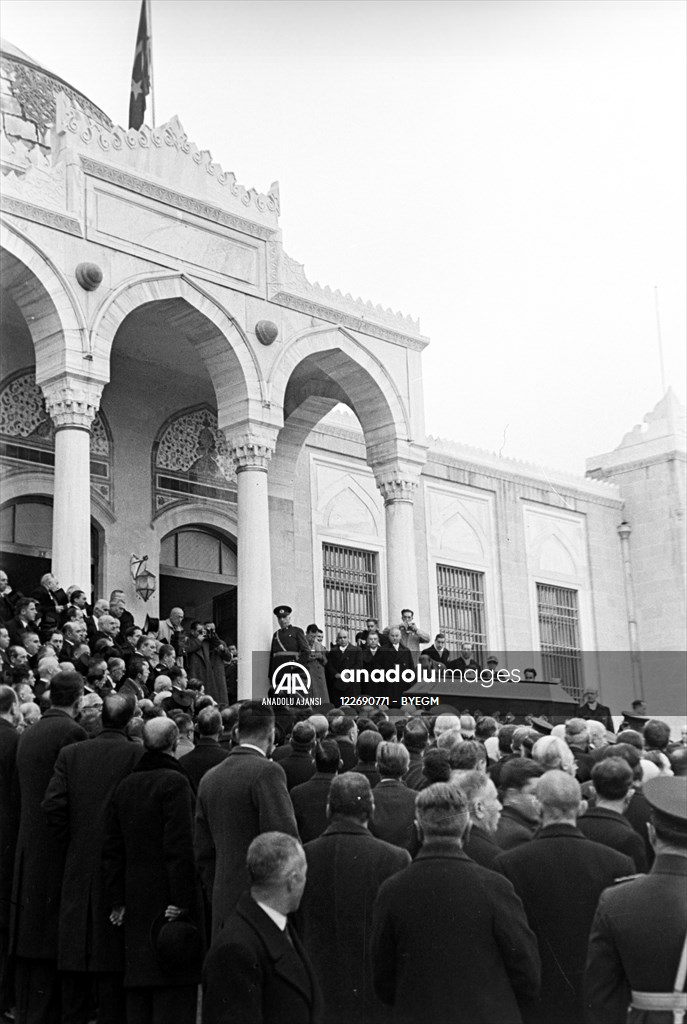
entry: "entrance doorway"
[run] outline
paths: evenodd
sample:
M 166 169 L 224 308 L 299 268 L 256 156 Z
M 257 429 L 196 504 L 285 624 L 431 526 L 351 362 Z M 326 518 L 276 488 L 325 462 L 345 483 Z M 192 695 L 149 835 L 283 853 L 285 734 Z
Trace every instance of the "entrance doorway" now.
M 13 590 L 17 593 L 29 595 L 39 586 L 41 576 L 51 571 L 52 551 L 52 498 L 32 495 L 8 503 L 0 508 L 0 554 L 3 569 L 7 572 Z M 91 522 L 91 593 L 89 603 L 99 596 L 97 592 L 100 544 L 100 534 L 98 528 Z M 59 580 L 64 590 L 73 584 L 74 580 Z
M 192 620 L 214 621 L 219 637 L 227 643 L 236 643 L 237 613 L 237 578 L 236 553 L 233 538 L 201 526 L 191 525 L 170 533 L 161 541 L 160 562 L 160 618 L 165 619 L 172 607 L 182 607 L 185 613 L 184 625 L 188 627 Z

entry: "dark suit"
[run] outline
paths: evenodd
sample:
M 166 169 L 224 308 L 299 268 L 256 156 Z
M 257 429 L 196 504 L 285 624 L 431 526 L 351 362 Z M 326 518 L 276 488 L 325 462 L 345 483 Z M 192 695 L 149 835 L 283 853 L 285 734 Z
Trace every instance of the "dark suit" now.
M 362 658 L 362 667 L 366 672 L 370 674 L 375 671 L 383 671 L 385 667 L 386 663 L 384 655 L 384 649 L 380 646 L 374 652 L 366 647 L 361 650 Z M 368 681 L 362 681 L 360 688 L 360 694 L 375 697 L 380 695 L 380 685 L 378 682 L 370 681 L 368 677 Z
M 168 971 L 155 952 L 150 936 L 152 925 L 169 904 L 186 909 L 192 922 L 202 928 L 202 908 L 193 855 L 193 795 L 189 779 L 174 757 L 163 753 L 146 751 L 134 769 L 117 785 L 110 804 L 103 853 L 103 867 L 109 907 L 126 906 L 123 926 L 126 964 L 124 983 L 128 990 L 155 989 L 194 990 L 200 979 L 200 963 L 189 957 L 184 965 Z M 186 1000 L 185 992 L 176 992 L 180 1001 Z
M 106 729 L 89 742 L 69 745 L 61 750 L 42 805 L 49 826 L 56 838 L 68 845 L 60 904 L 58 944 L 58 967 L 61 971 L 76 972 L 63 983 L 63 1009 L 73 1011 L 82 1006 L 87 1007 L 93 973 L 98 975 L 101 1009 L 100 1020 L 114 1023 L 124 1015 L 122 983 L 124 968 L 123 932 L 113 927 L 108 919 L 110 909 L 104 893 L 102 870 L 102 853 L 108 804 L 116 786 L 135 766 L 143 753 L 143 747 L 116 730 Z
M 306 887 L 296 919 L 296 924 L 312 962 L 325 998 L 324 1024 L 370 1024 L 386 1019 L 384 1008 L 374 994 L 369 946 L 374 900 L 382 882 L 408 865 L 410 860 L 407 852 L 375 839 L 362 824 L 346 819 L 337 819 L 331 823 L 322 836 L 305 847 L 308 866 Z
M 287 788 L 290 790 L 311 778 L 315 773 L 316 769 L 312 754 L 306 750 L 296 750 L 292 748 L 289 754 L 279 759 L 279 764 L 285 772 L 287 779 Z
M 375 763 L 369 763 L 359 761 L 349 770 L 365 776 L 368 780 L 372 789 L 376 787 L 380 781 L 381 777 Z
M 502 852 L 494 837 L 477 824 L 471 824 L 468 837 L 464 842 L 463 849 L 467 856 L 485 868 L 493 868 L 494 862 Z
M 348 740 L 337 737 L 336 741 L 339 748 L 341 759 L 343 763 L 340 769 L 341 773 L 351 770 L 357 762 L 357 757 L 354 744 Z
M 388 697 L 391 705 L 399 700 L 400 696 L 414 684 L 414 680 L 404 681 L 400 675 L 407 670 L 415 672 L 415 667 L 411 651 L 401 643 L 397 649 L 390 645 L 384 649 L 384 667 L 387 672 L 393 669 L 397 669 L 399 674 L 399 681 L 380 684 L 376 691 L 377 695 Z
M 502 851 L 509 850 L 528 842 L 532 839 L 539 825 L 538 821 L 532 821 L 524 816 L 516 807 L 505 806 L 502 810 L 495 835 L 495 841 Z
M 297 837 L 298 833 L 293 809 L 286 785 L 286 777 L 281 767 L 250 747 L 239 745 L 231 750 L 228 757 L 204 776 L 199 787 L 196 811 L 195 848 L 198 868 L 206 894 L 212 905 L 213 936 L 221 929 L 242 893 L 250 887 L 245 861 L 248 848 L 255 836 L 268 831 L 280 831 Z
M 15 727 L 4 719 L 0 719 L 0 1012 L 14 1004 L 10 962 L 8 958 L 10 910 L 14 860 L 19 818 L 19 797 L 16 764 L 16 758 L 19 736 Z
M 634 873 L 634 864 L 628 857 L 588 840 L 574 825 L 560 824 L 541 828 L 531 842 L 501 854 L 493 866 L 509 878 L 523 902 L 531 926 L 537 937 L 542 964 L 542 988 L 540 998 L 526 1009 L 526 1024 L 579 1024 L 584 1018 L 582 1003 L 582 984 L 589 933 L 600 893 L 617 878 Z
M 311 779 L 291 789 L 290 795 L 294 810 L 299 833 L 303 844 L 319 837 L 325 830 L 329 823 L 326 813 L 327 801 L 331 782 L 335 775 L 326 773 L 316 772 Z
M 220 746 L 214 738 L 208 737 L 200 737 L 197 741 L 194 749 L 181 757 L 179 761 L 189 777 L 191 781 L 194 792 L 197 792 L 201 779 L 210 769 L 223 761 L 229 755 L 229 751 Z
M 202 1024 L 317 1024 L 321 1021 L 322 999 L 311 964 L 299 938 L 290 928 L 288 938 L 253 899 L 249 892 L 245 892 L 212 944 L 203 968 Z
M 22 639 L 21 634 L 27 631 L 38 633 L 40 632 L 37 623 L 27 623 L 22 619 L 15 617 L 8 621 L 5 625 L 9 635 L 11 645 L 16 646 L 22 646 Z
M 643 841 L 648 865 L 652 865 L 654 861 L 654 852 L 650 842 L 649 835 L 647 827 L 651 820 L 650 806 L 643 793 L 639 790 L 635 790 L 628 806 L 625 811 L 625 816 L 633 828 Z
M 421 1024 L 463 1021 L 467 1024 L 521 1024 L 520 1003 L 538 993 L 540 964 L 535 937 L 529 927 L 521 902 L 508 881 L 472 862 L 453 840 L 435 839 L 426 842 L 410 867 L 383 883 L 375 905 L 371 951 L 376 991 L 382 1000 L 393 1008 L 393 1024 Z
M 633 860 L 637 872 L 643 873 L 649 870 L 643 842 L 627 820 L 624 815 L 610 809 L 595 807 L 589 809 L 584 815 L 578 819 L 578 827 L 588 839 L 600 843 L 628 856 Z
M 415 806 L 416 792 L 408 788 L 403 781 L 396 779 L 382 779 L 374 792 L 375 812 L 369 824 L 370 832 L 378 838 L 386 842 L 405 849 L 413 856 L 419 848 L 419 841 L 415 823 Z
M 16 604 L 22 595 L 13 591 L 6 593 L 0 594 L 0 622 L 6 624 L 14 617 Z
M 403 780 L 406 786 L 410 789 L 418 791 L 423 779 L 423 766 L 424 764 L 423 753 L 413 751 L 409 751 L 409 768 Z
M 339 646 L 333 645 L 327 653 L 327 664 L 325 670 L 330 701 L 336 706 L 340 706 L 340 699 L 341 695 L 352 696 L 358 696 L 361 691 L 359 682 L 346 683 L 340 678 L 340 674 L 345 670 L 359 671 L 363 666 L 363 658 L 361 649 L 354 644 L 349 643 L 343 651 Z
M 614 724 L 610 708 L 599 703 L 592 709 L 587 702 L 577 708 L 575 712 L 575 717 L 583 719 L 587 721 L 592 720 L 597 721 L 602 723 L 608 732 L 615 733 Z
M 585 1007 L 587 1024 L 625 1024 L 631 991 L 672 993 L 687 925 L 687 858 L 660 852 L 649 874 L 607 889 L 601 895 L 591 931 L 585 979 Z M 671 1014 L 652 1016 L 634 1011 L 631 1021 L 669 1021 Z
M 41 620 L 41 630 L 44 635 L 50 630 L 61 628 L 61 613 L 57 609 L 68 604 L 67 594 L 61 589 L 51 592 L 41 585 L 32 592 L 31 597 L 36 603 L 39 608 L 39 613 Z
M 17 1004 L 30 1015 L 35 1012 L 37 1019 L 56 1020 L 59 1012 L 59 994 L 57 972 L 59 907 L 66 848 L 50 831 L 41 805 L 60 751 L 64 746 L 87 739 L 87 733 L 64 711 L 51 707 L 39 720 L 20 736 L 17 752 L 17 771 L 20 793 L 20 819 L 15 861 L 10 928 L 11 948 L 20 961 L 17 977 Z

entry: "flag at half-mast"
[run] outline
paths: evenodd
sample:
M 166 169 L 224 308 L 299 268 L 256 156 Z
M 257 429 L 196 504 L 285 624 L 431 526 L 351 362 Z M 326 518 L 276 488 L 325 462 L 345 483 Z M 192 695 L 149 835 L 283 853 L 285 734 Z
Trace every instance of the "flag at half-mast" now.
M 146 98 L 151 90 L 151 44 L 150 27 L 148 15 L 148 0 L 142 0 L 141 9 L 131 83 L 129 114 L 129 127 L 139 129 L 144 122 L 146 106 Z

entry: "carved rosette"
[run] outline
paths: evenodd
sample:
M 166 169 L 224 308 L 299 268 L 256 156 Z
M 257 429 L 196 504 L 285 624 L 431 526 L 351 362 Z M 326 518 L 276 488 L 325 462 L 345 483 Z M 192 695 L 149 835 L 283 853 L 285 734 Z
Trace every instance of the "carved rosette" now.
M 62 379 L 41 385 L 46 404 L 46 408 L 56 428 L 60 429 L 69 427 L 90 430 L 92 424 L 99 407 L 103 384 L 94 382 L 66 379 Z
M 406 475 L 395 475 L 376 480 L 376 482 L 384 500 L 384 504 L 387 505 L 400 501 L 412 503 L 418 486 L 418 482 L 417 478 Z
M 276 446 L 276 436 L 271 433 L 255 433 L 251 432 L 233 437 L 227 438 L 228 447 L 238 474 L 243 470 L 256 469 L 267 471 L 269 463 Z

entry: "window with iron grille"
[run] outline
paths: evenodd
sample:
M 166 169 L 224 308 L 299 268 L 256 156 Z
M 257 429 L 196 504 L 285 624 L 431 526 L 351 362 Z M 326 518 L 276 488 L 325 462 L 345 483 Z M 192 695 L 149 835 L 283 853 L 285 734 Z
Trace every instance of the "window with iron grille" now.
M 567 692 L 576 699 L 581 699 L 583 691 L 582 664 L 579 635 L 579 623 L 577 591 L 545 584 L 537 583 L 537 602 L 540 639 L 544 676 L 546 680 L 560 679 Z
M 366 629 L 366 618 L 378 618 L 378 586 L 377 555 L 373 552 L 325 543 L 323 543 L 323 556 L 324 613 L 326 638 L 329 642 L 335 640 L 337 630 L 343 628 L 349 631 L 352 641 L 356 632 Z
M 457 651 L 463 642 L 471 642 L 476 654 L 484 654 L 487 648 L 486 623 L 484 593 L 484 574 L 461 568 L 437 564 L 437 583 L 440 631 L 445 634 L 447 645 L 451 651 Z

